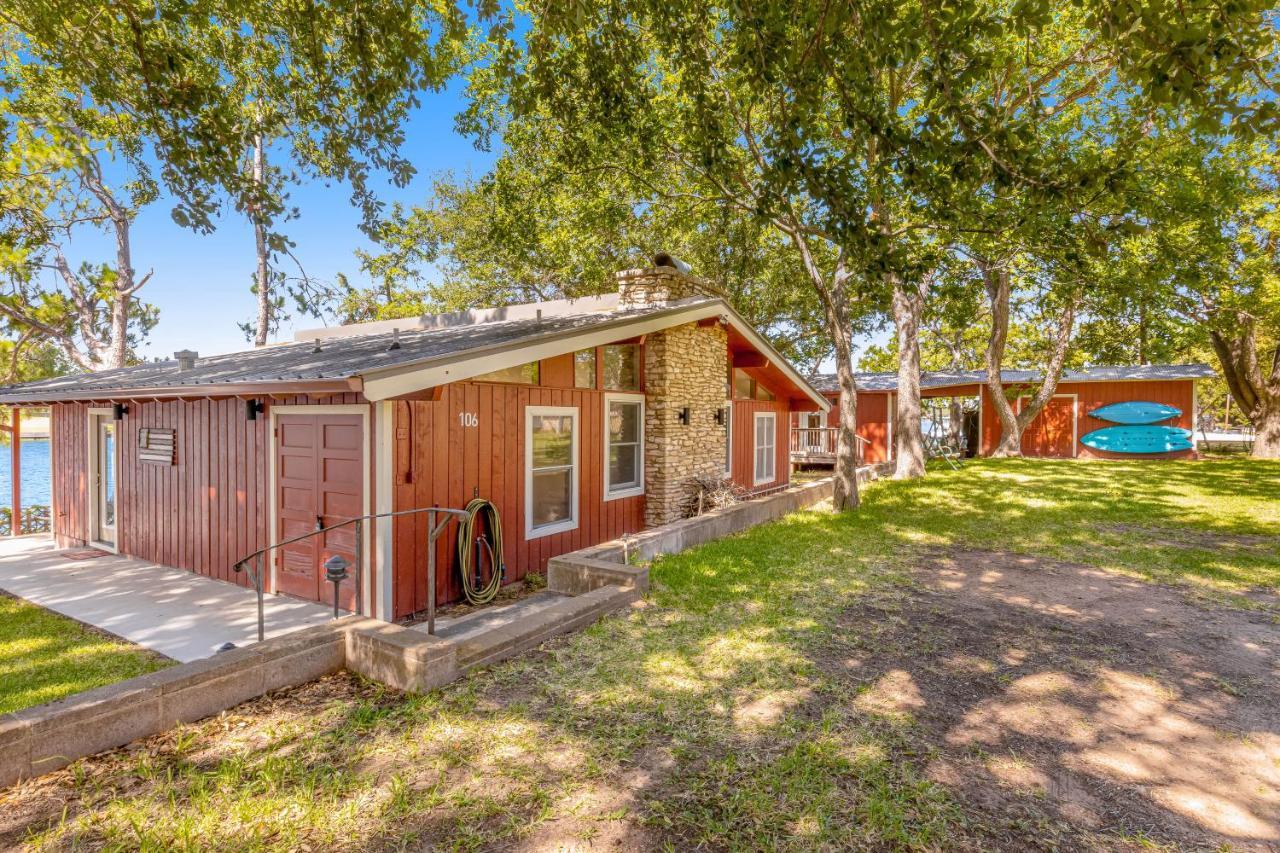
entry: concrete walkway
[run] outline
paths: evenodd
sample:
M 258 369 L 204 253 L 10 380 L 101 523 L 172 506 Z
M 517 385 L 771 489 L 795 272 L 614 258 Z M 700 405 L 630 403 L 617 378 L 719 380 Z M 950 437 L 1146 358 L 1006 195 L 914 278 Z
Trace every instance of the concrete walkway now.
M 76 561 L 68 558 L 48 537 L 0 539 L 0 590 L 94 626 L 182 662 L 206 658 L 227 641 L 244 646 L 256 641 L 256 596 L 253 590 L 176 569 L 126 557 L 108 556 Z M 265 624 L 268 639 L 329 620 L 333 611 L 320 605 L 268 594 L 265 600 Z

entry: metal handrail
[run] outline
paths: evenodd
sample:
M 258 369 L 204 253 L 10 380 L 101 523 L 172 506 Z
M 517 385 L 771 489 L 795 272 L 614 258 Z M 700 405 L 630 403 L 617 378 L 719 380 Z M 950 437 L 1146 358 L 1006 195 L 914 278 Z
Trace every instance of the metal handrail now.
M 428 634 L 434 634 L 436 599 L 436 562 L 435 543 L 450 521 L 468 517 L 466 510 L 437 507 L 430 507 L 362 515 L 351 518 L 264 547 L 235 562 L 232 569 L 237 573 L 247 570 L 257 596 L 258 642 L 265 639 L 264 576 L 262 558 L 270 552 L 288 545 L 350 525 L 355 525 L 355 574 L 356 614 L 363 612 L 362 584 L 363 578 L 363 521 L 397 517 L 426 512 L 428 519 L 427 544 L 428 560 Z M 447 516 L 437 524 L 436 517 L 441 512 Z

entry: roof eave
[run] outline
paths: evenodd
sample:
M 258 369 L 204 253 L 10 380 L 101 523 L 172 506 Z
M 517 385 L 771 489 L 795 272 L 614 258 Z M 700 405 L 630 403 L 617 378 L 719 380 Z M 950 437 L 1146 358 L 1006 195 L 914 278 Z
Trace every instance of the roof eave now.
M 105 400 L 168 399 L 201 397 L 279 396 L 297 394 L 315 395 L 361 392 L 363 383 L 359 376 L 345 379 L 297 380 L 231 383 L 207 383 L 188 385 L 66 391 L 52 391 L 39 394 L 35 388 L 28 394 L 0 394 L 0 406 L 42 405 L 51 403 L 86 402 Z

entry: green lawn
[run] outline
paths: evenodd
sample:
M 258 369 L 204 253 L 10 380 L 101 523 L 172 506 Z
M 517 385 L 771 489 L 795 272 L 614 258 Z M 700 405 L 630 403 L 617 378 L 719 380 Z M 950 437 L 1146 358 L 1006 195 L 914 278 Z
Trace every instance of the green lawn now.
M 999 549 L 1078 561 L 1181 587 L 1198 600 L 1227 598 L 1254 608 L 1268 608 L 1280 586 L 1280 552 L 1273 537 L 1280 525 L 1280 465 L 1238 458 L 1194 463 L 1086 463 L 1016 460 L 971 462 L 960 471 L 932 470 L 924 482 L 873 484 L 860 512 L 836 516 L 819 508 L 655 563 L 647 605 L 428 695 L 404 697 L 343 675 L 155 740 L 150 748 L 81 763 L 43 801 L 23 804 L 34 817 L 22 828 L 35 846 L 276 849 L 575 847 L 754 849 L 1008 847 L 1040 838 L 1045 827 L 1031 823 L 992 825 L 961 808 L 954 791 L 930 775 L 931 752 L 908 715 L 873 713 L 858 705 L 863 688 L 843 670 L 832 637 L 858 639 L 843 620 L 873 600 L 883 623 L 895 622 L 894 592 L 911 588 L 913 555 L 941 548 Z
M 7 713 L 58 699 L 82 691 L 123 680 L 164 667 L 169 663 L 165 658 L 128 643 L 94 631 L 80 623 L 19 599 L 0 593 L 0 713 Z

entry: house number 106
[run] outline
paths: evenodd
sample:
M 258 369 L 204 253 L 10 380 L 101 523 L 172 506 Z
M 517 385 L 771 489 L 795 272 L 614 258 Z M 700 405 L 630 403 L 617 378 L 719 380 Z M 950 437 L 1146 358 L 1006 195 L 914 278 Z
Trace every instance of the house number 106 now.
M 464 427 L 478 427 L 478 416 L 473 412 L 460 412 L 458 416 L 460 425 Z

